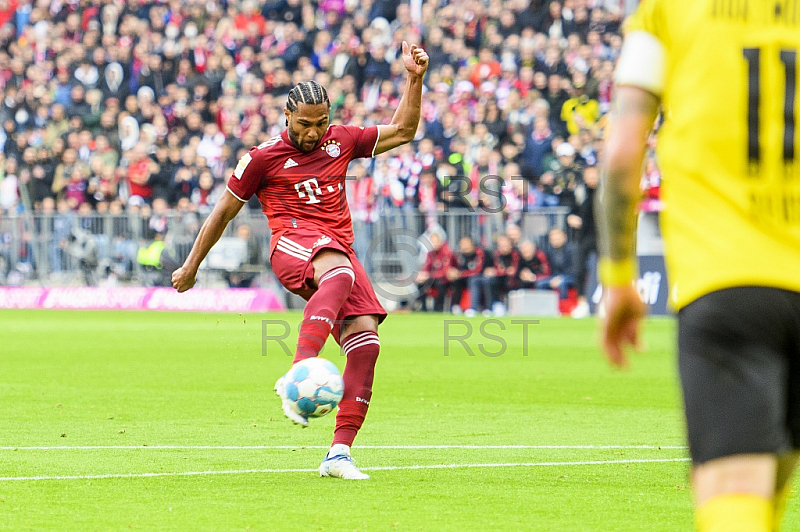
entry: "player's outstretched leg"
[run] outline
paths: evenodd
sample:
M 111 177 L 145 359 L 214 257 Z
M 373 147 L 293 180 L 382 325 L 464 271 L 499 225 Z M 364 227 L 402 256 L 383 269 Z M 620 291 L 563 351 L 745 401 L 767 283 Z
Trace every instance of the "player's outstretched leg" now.
M 309 358 L 316 357 L 322 349 L 334 325 L 335 320 L 342 306 L 350 294 L 355 280 L 355 274 L 349 261 L 344 254 L 336 252 L 322 252 L 313 260 L 317 290 L 308 300 L 304 310 L 304 318 L 300 328 L 296 351 L 293 363 Z M 275 391 L 282 401 L 282 406 L 285 416 L 297 425 L 308 426 L 308 418 L 293 411 L 290 405 L 291 401 L 285 396 L 283 382 L 284 376 L 276 382 Z
M 317 356 L 322 349 L 334 325 L 334 321 L 338 315 L 342 306 L 350 294 L 355 280 L 355 273 L 350 265 L 342 265 L 330 269 L 320 276 L 317 290 L 309 299 L 305 307 L 293 363 L 309 358 Z
M 378 335 L 374 330 L 364 330 L 349 335 L 342 343 L 342 347 L 347 357 L 347 361 L 343 376 L 344 384 L 344 394 L 337 413 L 333 444 L 325 459 L 319 468 L 321 476 L 329 476 L 347 479 L 369 479 L 368 475 L 362 473 L 356 468 L 350 455 L 350 448 L 365 418 L 371 397 L 375 366 L 380 350 L 380 343 Z

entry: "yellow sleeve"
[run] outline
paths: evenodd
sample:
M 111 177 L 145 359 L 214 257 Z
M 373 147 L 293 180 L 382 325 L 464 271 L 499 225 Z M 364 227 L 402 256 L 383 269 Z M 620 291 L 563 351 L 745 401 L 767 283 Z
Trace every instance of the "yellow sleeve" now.
M 644 31 L 653 35 L 666 46 L 668 41 L 666 33 L 665 22 L 661 6 L 663 2 L 656 0 L 642 0 L 639 6 L 633 14 L 627 18 L 624 24 L 624 33 L 628 34 L 635 31 Z
M 667 67 L 666 62 L 669 49 L 669 38 L 667 28 L 666 11 L 682 7 L 674 5 L 683 0 L 642 0 L 638 8 L 624 23 L 625 40 L 621 54 L 616 66 L 614 80 L 618 86 L 629 85 L 641 88 L 661 98 L 665 88 Z

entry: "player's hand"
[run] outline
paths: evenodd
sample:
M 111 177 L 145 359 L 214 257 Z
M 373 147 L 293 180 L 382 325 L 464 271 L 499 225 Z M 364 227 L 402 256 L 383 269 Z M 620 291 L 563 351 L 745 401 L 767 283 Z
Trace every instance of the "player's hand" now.
M 196 272 L 186 268 L 187 267 L 180 267 L 172 273 L 172 283 L 174 288 L 180 293 L 184 292 L 192 288 L 196 282 Z
M 610 363 L 615 366 L 622 368 L 627 367 L 628 363 L 626 348 L 630 345 L 637 351 L 641 351 L 641 345 L 639 337 L 639 323 L 646 313 L 646 307 L 635 287 L 631 286 L 605 288 L 604 301 L 606 315 L 601 324 L 601 337 L 602 347 Z
M 410 73 L 422 76 L 427 70 L 429 62 L 429 58 L 427 54 L 422 48 L 415 45 L 409 46 L 407 42 L 403 40 L 402 45 L 402 57 L 405 68 Z

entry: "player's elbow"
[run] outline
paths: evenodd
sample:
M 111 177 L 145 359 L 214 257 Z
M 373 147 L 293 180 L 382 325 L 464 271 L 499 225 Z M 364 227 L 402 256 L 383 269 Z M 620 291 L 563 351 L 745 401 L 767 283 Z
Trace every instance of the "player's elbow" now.
M 605 160 L 606 169 L 609 175 L 630 174 L 639 174 L 643 161 L 645 148 L 644 143 L 630 142 L 609 142 L 606 147 Z
M 223 211 L 220 216 L 220 220 L 223 226 L 225 227 L 235 218 L 236 214 L 237 213 L 232 213 L 227 211 Z
M 222 206 L 224 205 L 218 204 L 216 208 L 211 212 L 206 220 L 206 223 L 215 227 L 224 230 L 236 215 L 239 211 L 233 211 Z
M 416 127 L 408 127 L 398 126 L 396 135 L 395 137 L 398 143 L 405 144 L 411 142 L 414 138 L 416 131 Z

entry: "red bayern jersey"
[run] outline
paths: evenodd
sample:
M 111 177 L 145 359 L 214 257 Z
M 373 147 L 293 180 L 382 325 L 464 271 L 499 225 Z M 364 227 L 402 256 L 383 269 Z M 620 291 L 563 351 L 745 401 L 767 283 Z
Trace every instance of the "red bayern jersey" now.
M 228 190 L 240 200 L 247 201 L 256 193 L 269 222 L 273 245 L 281 234 L 288 230 L 303 228 L 317 230 L 350 246 L 354 239 L 350 212 L 345 195 L 345 182 L 348 165 L 353 159 L 373 156 L 378 139 L 378 126 L 366 127 L 331 125 L 327 130 L 317 148 L 307 153 L 298 150 L 290 140 L 286 130 L 251 150 L 241 158 L 228 184 Z

